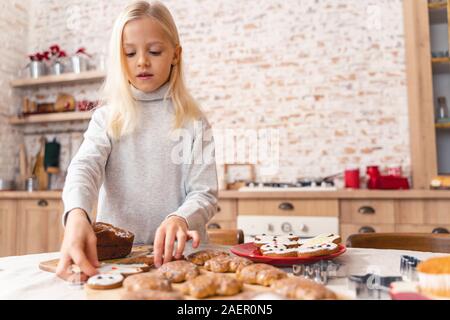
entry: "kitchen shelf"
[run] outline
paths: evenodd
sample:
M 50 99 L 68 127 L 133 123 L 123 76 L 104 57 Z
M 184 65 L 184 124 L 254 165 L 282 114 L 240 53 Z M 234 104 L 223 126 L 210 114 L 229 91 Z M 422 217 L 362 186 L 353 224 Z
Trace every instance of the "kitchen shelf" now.
M 13 125 L 21 125 L 37 123 L 44 123 L 76 121 L 88 120 L 91 118 L 93 111 L 88 111 L 84 112 L 64 112 L 45 114 L 33 115 L 20 117 L 16 116 L 9 119 L 9 123 Z
M 11 81 L 10 84 L 13 88 L 28 88 L 32 87 L 48 85 L 69 84 L 79 83 L 86 82 L 92 82 L 99 81 L 104 79 L 106 74 L 102 71 L 93 70 L 77 74 L 78 73 L 68 73 L 60 75 L 53 75 L 43 76 L 36 79 L 19 79 Z
M 450 122 L 445 122 L 441 123 L 436 123 L 435 126 L 437 129 L 450 129 Z
M 433 73 L 441 74 L 442 73 L 450 73 L 450 57 L 440 57 L 438 58 L 432 58 Z
M 438 2 L 430 3 L 429 2 L 428 7 L 431 11 L 432 10 L 447 9 L 447 1 L 441 1 L 443 2 Z

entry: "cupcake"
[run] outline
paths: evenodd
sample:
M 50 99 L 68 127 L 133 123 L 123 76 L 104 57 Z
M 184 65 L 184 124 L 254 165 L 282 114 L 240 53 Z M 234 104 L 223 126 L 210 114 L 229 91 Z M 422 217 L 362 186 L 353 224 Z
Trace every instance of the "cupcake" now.
M 439 297 L 450 298 L 450 256 L 446 256 L 444 257 L 432 258 L 420 263 L 417 268 L 419 279 L 419 288 L 422 293 L 431 295 Z

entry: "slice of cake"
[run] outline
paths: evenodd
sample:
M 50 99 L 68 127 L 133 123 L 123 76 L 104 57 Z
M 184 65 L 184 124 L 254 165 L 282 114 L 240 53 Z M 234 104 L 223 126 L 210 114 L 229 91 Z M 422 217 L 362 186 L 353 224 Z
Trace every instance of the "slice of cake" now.
M 131 253 L 134 239 L 134 234 L 130 232 L 120 228 L 115 227 L 110 224 L 100 222 L 94 223 L 94 231 L 96 235 L 97 239 L 97 254 L 100 261 L 104 260 L 117 259 L 125 257 Z
M 435 296 L 441 297 L 450 298 L 450 256 L 441 257 L 433 258 L 427 260 L 420 263 L 417 268 L 419 279 L 419 288 L 421 292 Z

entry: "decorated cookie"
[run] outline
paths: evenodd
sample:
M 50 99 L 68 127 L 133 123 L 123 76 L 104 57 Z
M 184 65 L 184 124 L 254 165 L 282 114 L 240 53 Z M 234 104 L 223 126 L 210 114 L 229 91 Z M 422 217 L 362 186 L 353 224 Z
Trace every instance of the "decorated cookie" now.
M 339 251 L 339 247 L 337 244 L 330 242 L 331 243 L 327 243 L 309 246 L 304 245 L 297 249 L 298 257 L 314 257 L 327 255 L 335 253 Z
M 199 269 L 197 265 L 193 263 L 188 261 L 181 260 L 179 261 L 172 261 L 165 264 L 161 266 L 158 270 L 158 272 L 169 280 L 173 283 L 180 283 L 185 281 L 190 280 L 198 276 L 200 273 Z
M 146 264 L 102 264 L 100 268 L 97 269 L 99 273 L 104 274 L 120 274 L 126 277 L 130 275 L 138 274 L 141 273 L 149 271 L 150 267 Z
M 124 278 L 121 274 L 98 274 L 89 278 L 86 285 L 90 288 L 92 289 L 99 290 L 108 290 L 117 288 L 121 287 L 123 282 Z
M 298 248 L 288 248 L 284 246 L 279 247 L 277 246 L 273 246 L 272 248 L 268 247 L 263 251 L 262 249 L 261 251 L 263 256 L 276 257 L 296 257 L 298 256 L 297 251 Z
M 123 287 L 129 291 L 155 290 L 160 291 L 172 291 L 172 286 L 170 281 L 163 276 L 157 273 L 141 273 L 143 274 L 138 274 L 130 276 L 125 279 L 123 283 Z
M 309 247 L 314 245 L 318 245 L 326 243 L 331 243 L 340 244 L 342 240 L 340 236 L 338 235 L 333 234 L 329 233 L 331 234 L 322 234 L 313 238 L 309 239 L 298 240 L 299 245 L 301 246 L 305 246 Z

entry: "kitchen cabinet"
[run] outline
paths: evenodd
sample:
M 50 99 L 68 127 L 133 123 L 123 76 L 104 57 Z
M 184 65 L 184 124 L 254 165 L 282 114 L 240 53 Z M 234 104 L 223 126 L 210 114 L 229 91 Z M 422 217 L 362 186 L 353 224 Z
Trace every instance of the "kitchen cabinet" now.
M 20 200 L 17 204 L 17 254 L 20 255 L 36 253 L 51 252 L 59 251 L 63 235 L 63 229 L 61 221 L 61 217 L 63 210 L 62 201 L 56 200 L 38 199 L 40 200 Z
M 7 256 L 16 255 L 16 231 L 17 219 L 16 210 L 17 202 L 13 200 L 0 200 L 0 257 Z
M 378 224 L 393 224 L 395 220 L 394 209 L 394 200 L 342 200 L 340 203 L 341 222 L 346 223 Z
M 207 228 L 212 229 L 237 229 L 237 200 L 220 200 L 218 204 L 217 212 L 213 219 L 208 223 Z
M 343 243 L 345 243 L 347 238 L 352 234 L 377 232 L 378 233 L 388 233 L 395 232 L 395 224 L 365 224 L 355 223 L 351 224 L 345 223 L 340 223 L 340 235 L 342 239 Z

